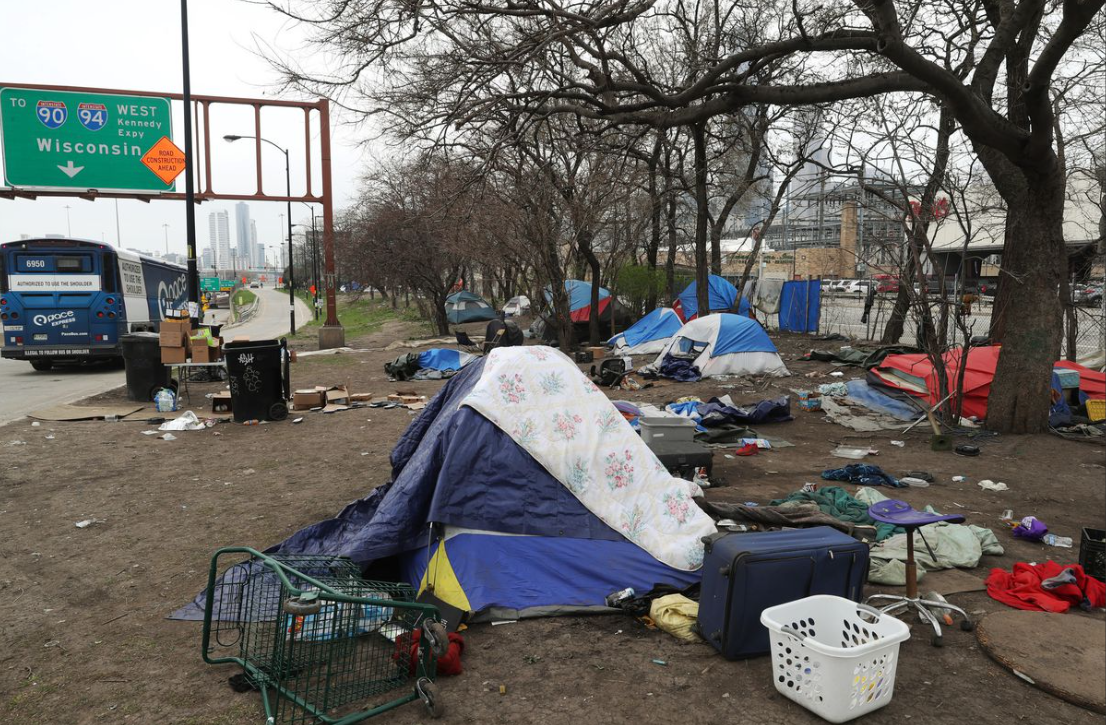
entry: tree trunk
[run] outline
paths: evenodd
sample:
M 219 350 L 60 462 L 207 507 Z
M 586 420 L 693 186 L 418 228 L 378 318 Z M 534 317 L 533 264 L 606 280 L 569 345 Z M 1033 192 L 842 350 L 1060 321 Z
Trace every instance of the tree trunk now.
M 675 261 L 677 245 L 677 234 L 676 219 L 677 203 L 675 197 L 670 195 L 667 202 L 666 215 L 666 224 L 668 240 L 668 246 L 665 269 L 666 279 L 666 295 L 670 305 L 676 298 L 675 282 Z
M 1007 198 L 1008 222 L 1002 262 L 1003 278 L 995 304 L 995 313 L 1003 317 L 1002 349 L 988 402 L 987 427 L 1002 433 L 1034 433 L 1047 431 L 1052 368 L 1060 353 L 1062 311 L 1058 292 L 1067 268 L 1063 234 L 1063 219 L 1065 180 L 1062 168 L 1057 163 L 1048 173 L 1026 172 L 1021 198 Z
M 433 290 L 432 297 L 433 304 L 431 314 L 438 335 L 449 336 L 449 325 L 446 310 L 446 299 L 449 291 Z
M 588 327 L 589 331 L 589 344 L 596 347 L 600 345 L 600 316 L 599 312 L 600 296 L 601 262 L 592 248 L 593 235 L 590 229 L 585 228 L 580 230 L 578 237 L 578 246 L 590 269 L 591 286 L 590 310 Z M 607 303 L 613 306 L 613 298 Z
M 696 283 L 698 316 L 702 317 L 710 314 L 708 268 L 707 239 L 708 217 L 706 140 L 705 135 L 705 124 L 699 123 L 692 127 L 694 146 L 694 162 L 696 209 L 695 240 Z
M 646 265 L 651 273 L 655 273 L 657 265 L 661 236 L 661 220 L 663 199 L 658 188 L 657 179 L 659 160 L 662 146 L 663 130 L 658 132 L 652 155 L 648 164 L 648 192 L 650 203 L 650 239 L 646 247 Z M 650 287 L 646 300 L 646 314 L 654 310 L 657 306 L 657 294 L 654 282 Z

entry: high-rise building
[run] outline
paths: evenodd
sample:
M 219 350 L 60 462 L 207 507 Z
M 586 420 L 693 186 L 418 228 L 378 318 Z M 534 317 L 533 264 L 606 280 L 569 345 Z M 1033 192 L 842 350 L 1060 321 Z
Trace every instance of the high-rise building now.
M 251 267 L 259 268 L 264 266 L 264 257 L 259 253 L 258 234 L 257 236 L 256 220 L 250 220 L 250 253 Z
M 235 205 L 235 220 L 237 251 L 237 256 L 240 266 L 246 266 L 252 257 L 250 253 L 251 249 L 251 223 L 248 204 L 240 202 Z
M 224 210 L 218 210 L 209 213 L 209 239 L 213 254 L 213 260 L 216 267 L 220 269 L 229 269 L 231 265 L 231 257 L 228 213 Z
M 200 258 L 200 268 L 203 270 L 211 270 L 215 265 L 215 259 L 214 252 L 211 246 L 203 247 Z
M 268 266 L 268 263 L 266 257 L 266 245 L 258 243 L 257 246 L 257 267 L 264 268 Z

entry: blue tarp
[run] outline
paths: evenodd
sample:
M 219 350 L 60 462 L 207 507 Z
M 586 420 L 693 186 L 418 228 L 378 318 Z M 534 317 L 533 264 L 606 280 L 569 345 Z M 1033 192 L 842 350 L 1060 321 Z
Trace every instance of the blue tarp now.
M 727 354 L 745 352 L 766 352 L 777 353 L 777 349 L 762 326 L 755 320 L 740 315 L 730 314 L 711 315 L 718 318 L 719 326 L 717 337 L 710 353 L 711 358 Z
M 851 380 L 846 383 L 848 391 L 848 397 L 859 402 L 869 409 L 889 415 L 903 421 L 912 421 L 922 412 L 917 406 L 887 395 L 872 387 L 864 380 Z
M 802 332 L 812 332 L 817 331 L 820 313 L 821 280 L 814 279 L 805 281 L 789 281 L 784 284 L 780 296 L 780 305 L 778 315 L 779 329 L 783 331 Z
M 420 368 L 445 371 L 454 370 L 459 370 L 474 356 L 463 354 L 457 350 L 450 349 L 433 348 L 419 354 L 418 360 Z
M 731 283 L 718 275 L 708 275 L 708 298 L 711 311 L 716 312 L 726 312 L 731 311 L 738 296 L 737 288 Z M 697 289 L 694 281 L 679 294 L 678 299 L 684 320 L 690 320 L 698 315 Z M 738 314 L 747 314 L 749 309 L 748 299 L 742 298 L 738 310 Z
M 608 341 L 607 345 L 616 345 L 621 340 L 626 347 L 632 347 L 644 342 L 668 338 L 675 334 L 683 324 L 678 317 L 670 308 L 657 308 L 642 318 L 632 326 L 623 332 L 613 337 Z

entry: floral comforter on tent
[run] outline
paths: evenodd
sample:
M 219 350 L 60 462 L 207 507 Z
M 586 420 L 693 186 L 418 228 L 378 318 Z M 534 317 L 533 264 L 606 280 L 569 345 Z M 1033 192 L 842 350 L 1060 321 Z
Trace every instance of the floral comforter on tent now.
M 703 562 L 702 537 L 716 532 L 713 522 L 692 500 L 696 485 L 670 475 L 606 396 L 561 352 L 542 346 L 494 349 L 487 359 L 481 379 L 463 401 L 508 434 L 598 517 L 663 563 L 681 570 L 696 570 Z

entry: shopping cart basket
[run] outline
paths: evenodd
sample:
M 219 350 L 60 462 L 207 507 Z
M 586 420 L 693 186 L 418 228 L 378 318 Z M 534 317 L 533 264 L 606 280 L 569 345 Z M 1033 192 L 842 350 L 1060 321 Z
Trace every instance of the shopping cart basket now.
M 415 591 L 407 585 L 361 579 L 358 567 L 345 557 L 294 555 L 269 556 L 247 547 L 220 548 L 211 559 L 204 616 L 202 651 L 204 660 L 211 664 L 235 663 L 244 669 L 245 683 L 261 692 L 267 724 L 297 723 L 349 725 L 419 698 L 434 718 L 443 712 L 434 684 L 437 655 L 448 647 L 448 635 L 435 606 L 414 602 Z M 413 633 L 422 631 L 415 646 Z

